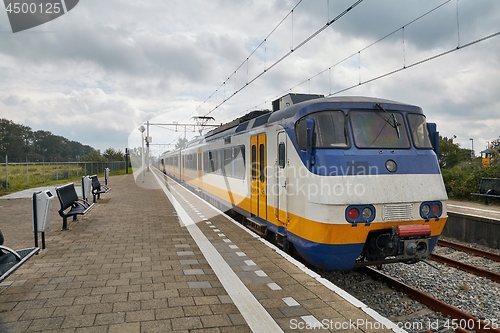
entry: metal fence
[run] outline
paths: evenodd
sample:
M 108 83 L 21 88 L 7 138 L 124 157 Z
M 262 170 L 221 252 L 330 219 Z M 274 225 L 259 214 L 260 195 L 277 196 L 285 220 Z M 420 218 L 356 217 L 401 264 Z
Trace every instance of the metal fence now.
M 0 165 L 0 189 L 4 188 L 31 186 L 39 185 L 46 182 L 78 178 L 87 175 L 99 174 L 104 172 L 105 168 L 109 168 L 111 172 L 119 170 L 125 169 L 125 161 L 108 161 L 104 162 L 37 162 L 15 163 L 4 163 Z

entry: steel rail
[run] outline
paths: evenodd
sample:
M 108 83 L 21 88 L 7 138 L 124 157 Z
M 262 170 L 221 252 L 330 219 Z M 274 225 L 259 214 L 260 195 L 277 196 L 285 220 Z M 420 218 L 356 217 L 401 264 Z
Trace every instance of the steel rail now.
M 401 291 L 406 294 L 425 305 L 435 310 L 456 320 L 455 324 L 459 327 L 463 324 L 467 324 L 467 328 L 480 333 L 500 333 L 499 327 L 490 325 L 490 323 L 471 315 L 457 308 L 433 297 L 408 285 L 396 280 L 385 274 L 372 268 L 367 267 L 363 269 L 373 277 L 382 281 L 383 281 L 391 286 L 395 289 Z
M 500 255 L 498 254 L 489 252 L 471 247 L 453 242 L 442 240 L 438 240 L 437 245 L 443 246 L 446 247 L 453 248 L 453 249 L 465 252 L 490 259 L 495 261 L 500 262 Z
M 500 274 L 495 272 L 484 269 L 471 265 L 443 256 L 434 253 L 430 255 L 430 259 L 459 269 L 476 275 L 482 277 L 487 278 L 495 282 L 500 283 Z

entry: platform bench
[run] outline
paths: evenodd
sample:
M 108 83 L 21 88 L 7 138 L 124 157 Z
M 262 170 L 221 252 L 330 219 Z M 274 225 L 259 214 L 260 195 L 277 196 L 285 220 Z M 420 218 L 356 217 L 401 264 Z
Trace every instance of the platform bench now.
M 98 179 L 97 175 L 92 175 L 90 177 L 92 181 L 92 189 L 93 199 L 93 203 L 96 203 L 96 196 L 99 200 L 100 198 L 100 194 L 109 192 L 112 189 L 105 185 L 101 185 Z
M 63 230 L 67 230 L 67 219 L 69 216 L 73 216 L 73 221 L 77 220 L 77 215 L 84 215 L 95 205 L 79 199 L 75 188 L 73 182 L 65 185 L 55 188 L 61 207 L 58 213 L 63 219 Z
M 37 247 L 25 249 L 16 251 L 8 247 L 4 246 L 3 247 L 4 239 L 3 235 L 0 230 L 0 283 L 4 280 L 11 274 L 26 262 L 26 261 L 41 250 Z
M 484 197 L 485 202 L 485 205 L 488 205 L 488 198 L 500 198 L 500 178 L 482 178 L 480 182 L 479 189 L 479 193 L 470 193 L 470 195 L 475 196 L 480 196 Z

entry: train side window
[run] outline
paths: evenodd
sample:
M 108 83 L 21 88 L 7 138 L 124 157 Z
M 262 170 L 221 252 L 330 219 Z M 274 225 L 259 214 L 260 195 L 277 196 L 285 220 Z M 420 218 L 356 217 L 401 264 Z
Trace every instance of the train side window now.
M 202 153 L 203 157 L 203 172 L 204 174 L 208 173 L 209 167 L 209 163 L 208 152 L 206 151 Z
M 245 151 L 244 146 L 234 147 L 234 177 L 244 179 L 245 177 Z
M 232 153 L 232 148 L 226 148 L 228 149 L 224 149 L 224 174 L 227 176 L 231 177 L 232 175 L 232 162 L 233 158 Z
M 252 145 L 251 150 L 251 160 L 252 176 L 252 180 L 256 180 L 257 178 L 257 170 L 256 166 L 257 162 L 256 159 L 257 153 L 257 149 L 256 145 Z
M 280 168 L 284 168 L 286 163 L 286 155 L 285 144 L 282 142 L 280 142 L 278 148 L 278 164 Z
M 216 153 L 216 169 L 215 171 L 217 174 L 221 174 L 222 172 L 222 157 L 221 150 L 217 150 Z
M 215 158 L 214 153 L 213 151 L 209 151 L 209 159 L 210 167 L 208 172 L 213 173 L 215 172 Z

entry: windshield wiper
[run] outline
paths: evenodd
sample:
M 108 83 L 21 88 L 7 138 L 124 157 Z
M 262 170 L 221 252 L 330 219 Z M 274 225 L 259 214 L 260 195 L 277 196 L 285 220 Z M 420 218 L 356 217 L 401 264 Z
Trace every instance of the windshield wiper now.
M 397 134 L 398 140 L 400 137 L 400 132 L 398 126 L 401 124 L 397 123 L 394 113 L 390 113 L 389 119 L 384 120 L 390 125 L 390 126 L 394 128 Z M 374 104 L 386 113 L 389 114 L 389 112 L 378 103 Z M 392 119 L 392 122 L 389 120 Z

